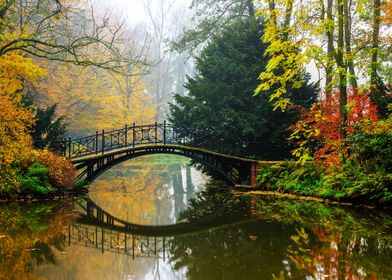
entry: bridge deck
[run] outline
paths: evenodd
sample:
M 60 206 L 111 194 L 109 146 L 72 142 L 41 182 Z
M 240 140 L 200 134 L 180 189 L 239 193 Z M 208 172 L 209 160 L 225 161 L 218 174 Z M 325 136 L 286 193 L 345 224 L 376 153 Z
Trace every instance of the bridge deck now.
M 277 163 L 274 161 L 262 161 L 245 158 L 229 155 L 224 154 L 201 148 L 182 145 L 172 144 L 147 144 L 143 145 L 140 145 L 133 147 L 132 146 L 110 150 L 103 152 L 88 155 L 70 159 L 71 163 L 75 164 L 83 162 L 90 160 L 97 159 L 104 157 L 125 153 L 129 151 L 133 151 L 144 150 L 150 148 L 163 148 L 167 149 L 170 148 L 174 149 L 191 151 L 200 152 L 228 159 L 252 163 Z

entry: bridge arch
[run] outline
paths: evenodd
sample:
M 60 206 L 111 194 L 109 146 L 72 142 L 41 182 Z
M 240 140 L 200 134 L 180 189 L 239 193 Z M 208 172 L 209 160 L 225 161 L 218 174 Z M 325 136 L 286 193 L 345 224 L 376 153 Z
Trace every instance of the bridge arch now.
M 251 168 L 255 161 L 221 154 L 204 149 L 180 145 L 157 144 L 155 145 L 145 145 L 134 147 L 129 147 L 101 154 L 91 155 L 70 160 L 80 172 L 78 179 L 84 179 L 87 183 L 91 183 L 103 173 L 113 167 L 128 160 L 143 156 L 155 154 L 169 154 L 183 156 L 194 160 L 207 166 L 213 170 L 230 185 L 242 184 L 250 181 Z
M 81 198 L 77 203 L 81 210 L 81 215 L 77 218 L 77 222 L 81 224 L 95 226 L 121 232 L 125 232 L 138 235 L 149 236 L 171 236 L 175 235 L 193 233 L 205 230 L 241 222 L 248 222 L 252 220 L 251 213 L 249 210 L 249 215 L 231 215 L 223 217 L 213 217 L 213 215 L 199 220 L 179 222 L 174 224 L 164 225 L 147 225 L 131 223 L 118 218 L 112 215 L 100 207 L 93 201 L 89 198 Z

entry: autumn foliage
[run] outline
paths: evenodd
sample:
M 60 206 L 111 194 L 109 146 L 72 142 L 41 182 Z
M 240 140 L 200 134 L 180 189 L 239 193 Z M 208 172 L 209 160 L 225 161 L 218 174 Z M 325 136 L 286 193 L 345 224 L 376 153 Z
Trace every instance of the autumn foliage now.
M 31 151 L 31 138 L 28 131 L 33 122 L 33 115 L 31 111 L 23 107 L 21 103 L 22 96 L 19 92 L 23 88 L 22 79 L 34 82 L 36 79 L 44 74 L 44 70 L 34 65 L 30 59 L 27 59 L 16 53 L 0 56 L 0 149 L 0 189 L 4 191 L 5 189 L 19 185 L 15 177 L 24 158 L 28 158 Z
M 74 185 L 74 178 L 76 177 L 76 173 L 74 168 L 72 164 L 65 158 L 47 150 L 41 150 L 39 151 L 34 151 L 33 162 L 37 162 L 48 169 L 48 175 L 51 185 L 60 188 L 72 188 Z
M 31 59 L 22 56 L 16 52 L 11 53 L 0 56 L 0 161 L 0 193 L 11 193 L 20 191 L 20 182 L 26 175 L 27 170 L 35 163 L 40 163 L 43 167 L 48 169 L 48 176 L 49 184 L 56 187 L 68 188 L 73 186 L 74 170 L 71 164 L 65 159 L 48 151 L 41 151 L 33 149 L 30 133 L 30 129 L 34 122 L 34 116 L 31 110 L 22 104 L 22 91 L 25 83 L 35 84 L 38 78 L 42 78 L 46 73 L 46 71 L 35 65 Z
M 301 120 L 291 127 L 292 133 L 290 140 L 294 141 L 298 147 L 293 151 L 293 155 L 297 156 L 303 162 L 312 158 L 329 166 L 340 164 L 346 155 L 347 157 L 347 151 L 344 146 L 344 141 L 339 132 L 340 123 L 338 102 L 339 98 L 339 92 L 334 92 L 329 98 L 314 104 L 309 111 L 304 111 Z M 346 130 L 348 134 L 354 134 L 360 131 L 362 126 L 366 123 L 376 123 L 378 119 L 376 106 L 370 102 L 370 97 L 365 93 L 355 93 L 351 91 L 348 97 L 348 104 L 347 108 L 348 114 L 348 118 L 346 126 Z

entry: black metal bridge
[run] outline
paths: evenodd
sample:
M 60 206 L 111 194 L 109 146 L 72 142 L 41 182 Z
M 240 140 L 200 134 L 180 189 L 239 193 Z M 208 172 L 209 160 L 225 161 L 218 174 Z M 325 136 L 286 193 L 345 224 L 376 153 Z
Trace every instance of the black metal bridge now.
M 64 156 L 69 158 L 79 172 L 78 179 L 84 179 L 87 183 L 91 182 L 105 171 L 110 168 L 120 163 L 130 159 L 146 155 L 164 153 L 184 156 L 192 159 L 209 167 L 222 177 L 226 181 L 231 185 L 246 184 L 254 184 L 255 173 L 258 161 L 223 154 L 203 148 L 203 144 L 214 140 L 210 139 L 200 139 L 197 135 L 197 131 L 190 128 L 184 129 L 176 128 L 171 124 L 164 122 L 150 125 L 128 125 L 121 129 L 97 132 L 93 135 L 77 139 L 70 138 L 62 143 Z M 195 135 L 190 138 L 189 135 Z
M 201 231 L 230 226 L 241 223 L 256 222 L 249 211 L 249 215 L 226 215 L 223 217 L 216 217 L 213 210 L 211 215 L 198 220 L 184 222 L 180 222 L 176 224 L 155 226 L 134 224 L 122 220 L 113 216 L 101 208 L 88 198 L 79 198 L 76 204 L 75 210 L 80 214 L 75 223 L 69 224 L 65 239 L 69 246 L 73 245 L 94 248 L 101 251 L 129 255 L 133 258 L 159 258 L 165 260 L 170 250 L 171 243 L 170 241 L 171 237 L 186 234 L 194 234 Z
M 205 230 L 233 224 L 251 220 L 251 211 L 249 211 L 249 215 L 242 215 L 237 213 L 223 216 L 215 216 L 214 209 L 210 215 L 203 218 L 195 219 L 191 221 L 182 221 L 169 225 L 143 225 L 131 223 L 115 217 L 101 208 L 88 198 L 80 198 L 77 204 L 78 208 L 77 211 L 81 214 L 77 221 L 80 224 L 94 226 L 113 231 L 126 233 L 141 236 L 161 237 L 168 236 L 180 235 L 199 232 Z M 222 207 L 222 204 L 217 206 Z
M 68 224 L 68 230 L 66 234 L 66 240 L 69 246 L 74 245 L 97 249 L 103 253 L 108 252 L 120 254 L 130 255 L 133 259 L 138 258 L 159 258 L 164 260 L 170 248 L 167 246 L 170 246 L 169 237 L 161 237 L 136 235 L 132 233 L 123 232 L 97 226 L 88 225 L 80 223 Z

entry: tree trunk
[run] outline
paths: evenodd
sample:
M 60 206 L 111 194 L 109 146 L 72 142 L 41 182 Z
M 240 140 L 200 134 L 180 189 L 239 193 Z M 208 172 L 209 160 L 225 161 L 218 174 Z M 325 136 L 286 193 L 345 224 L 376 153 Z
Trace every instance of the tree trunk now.
M 275 1 L 273 0 L 268 0 L 269 2 L 269 7 L 270 17 L 270 21 L 271 19 L 276 27 L 277 22 L 276 20 L 275 5 Z
M 354 93 L 357 93 L 358 84 L 355 72 L 354 64 L 352 56 L 351 45 L 351 20 L 350 11 L 349 7 L 348 0 L 343 0 L 344 5 L 344 25 L 345 31 L 344 29 L 345 36 L 346 54 L 348 58 L 348 67 L 350 75 L 349 77 L 350 83 L 353 89 Z M 351 7 L 351 2 L 350 5 Z
M 346 109 L 347 101 L 347 78 L 346 76 L 347 70 L 346 66 L 344 62 L 344 34 L 343 1 L 345 0 L 337 0 L 338 20 L 338 48 L 336 56 L 336 60 L 339 74 L 339 92 L 340 96 L 339 100 L 340 118 L 340 125 L 339 130 L 341 138 L 344 138 L 346 135 L 347 113 L 347 107 Z
M 249 16 L 254 18 L 255 16 L 255 12 L 254 5 L 252 0 L 248 0 L 247 3 L 248 10 L 249 14 Z
M 331 97 L 332 87 L 332 78 L 333 64 L 333 60 L 335 53 L 333 42 L 333 40 L 334 24 L 332 24 L 333 20 L 332 12 L 333 6 L 333 0 L 327 0 L 327 18 L 329 23 L 326 31 L 327 39 L 327 60 L 328 58 L 326 69 L 326 90 L 325 88 L 326 96 L 327 100 Z
M 290 26 L 291 16 L 292 16 L 293 4 L 293 0 L 287 0 L 286 5 L 285 17 L 283 27 L 283 32 L 285 40 L 288 40 L 288 36 L 289 34 L 288 30 Z
M 377 72 L 378 68 L 378 53 L 379 43 L 380 21 L 380 12 L 381 0 L 374 0 L 373 3 L 373 23 L 372 44 L 372 49 L 371 70 L 371 78 L 370 83 L 372 92 L 377 90 L 377 82 L 378 76 Z

